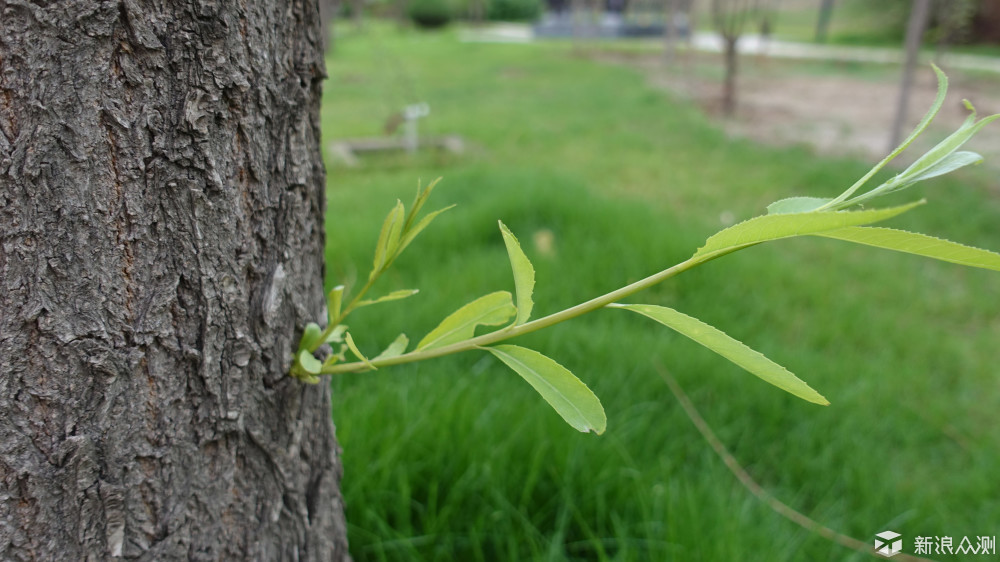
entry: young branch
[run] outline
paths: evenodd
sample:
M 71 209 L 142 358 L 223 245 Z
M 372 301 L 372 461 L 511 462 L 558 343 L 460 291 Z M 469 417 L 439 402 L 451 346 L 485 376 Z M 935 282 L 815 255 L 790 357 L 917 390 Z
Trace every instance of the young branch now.
M 421 351 L 415 351 L 391 358 L 371 360 L 370 364 L 377 368 L 415 362 L 475 349 L 536 331 L 588 313 L 648 288 L 703 263 L 720 256 L 718 255 L 694 257 L 629 285 L 566 309 L 518 326 L 513 326 L 442 347 Z M 338 374 L 365 371 L 370 369 L 368 364 L 359 361 L 332 365 L 321 370 L 321 374 Z

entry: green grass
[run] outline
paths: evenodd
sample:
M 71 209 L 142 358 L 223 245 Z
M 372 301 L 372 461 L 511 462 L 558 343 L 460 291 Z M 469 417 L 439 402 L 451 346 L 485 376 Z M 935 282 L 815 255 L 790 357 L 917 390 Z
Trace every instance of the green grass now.
M 700 438 L 655 372 L 659 364 L 674 374 L 721 438 L 758 481 L 779 498 L 833 528 L 866 541 L 887 528 L 903 533 L 910 553 L 915 535 L 997 534 L 996 469 L 998 465 L 996 343 L 1000 338 L 1000 302 L 995 274 L 812 238 L 760 246 L 711 263 L 650 290 L 635 301 L 668 304 L 710 322 L 787 366 L 833 402 L 826 409 L 795 399 L 668 330 L 628 312 L 603 311 L 519 340 L 555 358 L 587 382 L 604 402 L 610 422 L 605 436 L 582 435 L 569 428 L 523 381 L 486 353 L 472 353 L 335 379 L 333 413 L 343 451 L 345 499 L 354 560 L 865 560 L 782 519 L 744 490 Z M 374 355 L 401 331 L 419 339 L 449 312 L 480 294 L 513 287 L 497 218 L 516 232 L 537 269 L 536 317 L 608 291 L 686 258 L 720 225 L 720 213 L 746 219 L 784 195 L 835 195 L 865 171 L 870 163 L 817 158 L 804 149 L 778 149 L 728 138 L 693 108 L 648 87 L 638 73 L 573 57 L 568 45 L 473 45 L 457 43 L 454 34 L 397 33 L 372 25 L 365 34 L 341 35 L 329 62 L 322 129 L 326 138 L 377 135 L 387 115 L 416 96 L 432 105 L 425 132 L 463 134 L 470 147 L 465 155 L 367 156 L 358 170 L 329 164 L 328 285 L 366 276 L 381 219 L 397 198 L 411 200 L 418 180 L 445 176 L 429 207 L 458 203 L 417 240 L 375 291 L 420 287 L 410 300 L 361 310 L 348 321 L 363 352 Z M 893 224 L 998 249 L 996 184 L 981 173 L 936 181 L 911 197 L 928 196 L 932 203 Z M 537 232 L 551 232 L 555 252 L 544 254 L 531 242 Z
M 840 0 L 835 3 L 828 30 L 827 43 L 833 45 L 846 45 L 872 47 L 902 48 L 910 9 L 912 2 L 901 0 L 882 0 L 875 2 L 868 0 Z M 774 24 L 774 36 L 781 40 L 804 42 L 814 42 L 820 1 L 783 2 L 779 4 Z M 947 44 L 947 52 L 995 57 L 1000 55 L 1000 46 L 987 43 L 975 44 Z M 941 31 L 932 29 L 925 33 L 923 49 L 933 53 L 938 47 Z M 750 28 L 747 33 L 756 33 L 756 29 Z

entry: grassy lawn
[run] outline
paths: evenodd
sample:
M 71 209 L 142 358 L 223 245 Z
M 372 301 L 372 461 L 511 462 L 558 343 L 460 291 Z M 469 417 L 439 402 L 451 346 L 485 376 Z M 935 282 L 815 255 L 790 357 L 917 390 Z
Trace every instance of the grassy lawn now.
M 873 2 L 869 0 L 838 0 L 834 5 L 828 29 L 827 43 L 834 45 L 851 45 L 873 47 L 903 48 L 906 26 L 912 2 L 898 0 Z M 774 19 L 774 34 L 776 38 L 791 41 L 814 42 L 820 2 L 816 0 L 792 0 L 778 3 L 778 10 Z M 947 52 L 990 56 L 1000 56 L 1000 46 L 991 44 L 948 44 Z M 937 48 L 939 37 L 933 30 L 925 34 L 923 49 L 933 53 Z M 747 33 L 758 32 L 751 27 Z M 705 25 L 708 30 L 710 22 L 705 21 Z
M 622 311 L 603 311 L 519 340 L 553 357 L 584 379 L 604 402 L 610 425 L 602 437 L 574 432 L 519 378 L 486 353 L 472 353 L 335 379 L 333 413 L 343 451 L 343 481 L 354 560 L 866 560 L 786 521 L 742 488 L 695 430 L 656 373 L 662 367 L 675 376 L 736 458 L 772 494 L 832 528 L 866 541 L 887 528 L 902 533 L 909 553 L 915 536 L 1000 535 L 996 472 L 1000 459 L 996 414 L 1000 407 L 995 368 L 1000 338 L 1000 278 L 985 272 L 818 239 L 776 243 L 746 250 L 680 276 L 632 301 L 666 304 L 710 322 L 785 365 L 832 401 L 829 407 L 814 406 L 779 391 L 667 329 Z M 356 170 L 329 162 L 328 285 L 364 278 L 382 218 L 398 197 L 409 203 L 418 181 L 444 175 L 429 208 L 458 203 L 417 240 L 375 291 L 421 288 L 411 300 L 364 309 L 349 322 L 363 352 L 374 355 L 401 331 L 418 340 L 449 312 L 481 294 L 514 288 L 497 218 L 516 232 L 537 269 L 536 318 L 618 287 L 685 259 L 725 221 L 760 215 L 767 203 L 791 195 L 836 195 L 868 169 L 870 163 L 817 158 L 804 148 L 781 149 L 729 138 L 693 108 L 648 87 L 637 72 L 575 57 L 567 44 L 491 45 L 458 43 L 455 32 L 417 33 L 372 26 L 364 34 L 345 30 L 329 60 L 322 130 L 326 139 L 378 135 L 388 114 L 419 98 L 432 106 L 423 132 L 461 134 L 469 145 L 465 155 L 367 156 Z M 906 200 L 926 195 L 932 202 L 892 224 L 1000 250 L 998 189 L 985 174 L 958 175 L 903 194 Z

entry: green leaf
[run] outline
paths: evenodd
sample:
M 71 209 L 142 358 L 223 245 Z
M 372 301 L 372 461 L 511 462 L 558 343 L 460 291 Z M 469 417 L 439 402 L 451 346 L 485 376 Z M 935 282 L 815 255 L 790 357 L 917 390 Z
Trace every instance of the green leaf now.
M 964 151 L 958 151 L 949 155 L 935 164 L 927 168 L 915 176 L 908 178 L 909 182 L 914 183 L 949 173 L 964 166 L 978 164 L 984 160 L 982 156 L 974 152 Z
M 362 362 L 371 369 L 375 370 L 376 368 L 360 351 L 356 345 L 351 334 L 348 331 L 345 335 L 345 342 L 348 347 L 353 354 Z
M 1000 254 L 989 251 L 918 233 L 879 227 L 851 227 L 816 234 L 821 236 L 881 248 L 903 252 L 972 267 L 1000 271 Z
M 374 360 L 385 359 L 396 357 L 404 353 L 409 343 L 408 337 L 404 334 L 400 334 L 384 351 L 374 358 Z
M 535 282 L 535 271 L 530 261 L 523 251 L 517 239 L 509 229 L 499 220 L 501 232 L 509 255 L 514 277 L 517 302 L 517 314 L 515 325 L 524 324 L 530 317 L 533 306 L 532 294 Z
M 328 325 L 336 324 L 340 319 L 342 304 L 342 300 L 344 289 L 344 285 L 338 285 L 331 290 L 327 295 L 328 317 Z
M 801 197 L 792 197 L 777 201 L 767 206 L 768 215 L 801 213 L 814 211 L 833 200 L 829 198 Z
M 322 329 L 315 323 L 309 322 L 305 328 L 298 347 L 299 350 L 307 350 L 311 352 L 313 350 L 321 344 Z
M 978 163 L 982 158 L 971 152 L 955 152 L 983 127 L 994 120 L 1000 118 L 1000 114 L 989 116 L 976 123 L 976 113 L 974 108 L 966 99 L 965 103 L 971 113 L 961 127 L 918 159 L 905 170 L 893 178 L 867 193 L 854 198 L 846 203 L 850 205 L 859 204 L 876 197 L 901 190 L 923 180 L 944 174 L 969 164 Z
M 899 175 L 902 179 L 920 175 L 930 168 L 936 165 L 953 153 L 970 139 L 984 126 L 1000 117 L 1000 114 L 992 115 L 976 122 L 976 112 L 972 104 L 965 100 L 965 104 L 971 113 L 960 128 L 939 143 L 918 159 Z
M 419 213 L 423 206 L 429 198 L 433 190 L 442 178 L 438 177 L 427 185 L 422 191 L 419 187 L 419 181 L 418 184 L 418 191 L 406 220 L 404 228 L 404 232 L 408 232 L 413 224 L 416 217 Z
M 416 237 L 423 230 L 440 214 L 456 206 L 454 204 L 430 213 L 421 219 L 417 225 L 411 229 L 408 229 L 403 236 L 398 248 L 397 255 L 403 251 Z
M 325 343 L 338 343 L 342 342 L 344 334 L 348 328 L 348 326 L 343 324 L 335 327 L 325 339 Z
M 399 237 L 402 229 L 403 223 L 404 208 L 401 202 L 397 200 L 397 203 L 384 220 L 377 243 L 373 264 L 373 269 L 369 278 L 373 279 L 383 270 L 386 263 L 392 259 L 396 245 L 399 243 Z
M 901 144 L 847 190 L 828 204 L 828 207 L 837 207 L 846 200 L 886 165 L 894 159 L 914 141 L 926 128 L 942 107 L 945 99 L 948 87 L 948 78 L 936 65 L 931 64 L 938 81 L 938 91 L 935 99 L 931 107 L 914 130 Z
M 513 345 L 499 345 L 484 348 L 506 364 L 528 382 L 556 411 L 571 426 L 581 432 L 593 431 L 599 435 L 605 431 L 607 422 L 604 410 L 597 396 L 581 381 L 564 367 L 550 358 L 533 350 Z
M 397 218 L 394 222 L 388 236 L 388 243 L 386 253 L 386 264 L 391 263 L 394 258 L 398 255 L 400 242 L 404 225 L 405 206 L 397 199 L 397 204 L 393 211 L 397 214 Z
M 355 308 L 360 308 L 365 306 L 407 298 L 418 293 L 419 289 L 409 289 L 407 290 L 397 290 L 376 299 L 359 301 L 355 306 Z
M 748 220 L 723 230 L 708 238 L 705 245 L 698 249 L 694 257 L 713 257 L 759 243 L 779 239 L 817 233 L 840 228 L 869 224 L 889 219 L 906 212 L 924 203 L 923 200 L 892 208 L 857 211 L 831 211 L 761 216 Z
M 634 305 L 614 304 L 609 307 L 626 309 L 644 315 L 669 327 L 713 351 L 769 383 L 807 401 L 822 405 L 830 404 L 825 398 L 788 370 L 716 328 L 697 319 L 667 307 L 651 305 Z
M 502 325 L 515 315 L 516 311 L 510 293 L 506 291 L 499 291 L 481 297 L 463 306 L 447 317 L 433 330 L 420 341 L 416 349 L 420 350 L 441 347 L 468 339 L 473 337 L 477 325 Z
M 314 375 L 319 374 L 322 366 L 322 363 L 309 352 L 303 349 L 298 354 L 298 363 L 305 372 Z

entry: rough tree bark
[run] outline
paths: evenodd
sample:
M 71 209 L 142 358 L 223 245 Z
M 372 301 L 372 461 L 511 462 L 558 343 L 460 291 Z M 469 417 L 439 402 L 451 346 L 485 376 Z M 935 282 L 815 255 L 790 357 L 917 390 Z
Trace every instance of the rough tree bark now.
M 0 560 L 100 560 L 117 557 L 144 560 L 346 560 L 345 522 L 339 492 L 340 464 L 331 421 L 328 386 L 303 386 L 285 374 L 301 325 L 322 317 L 324 177 L 320 154 L 318 113 L 324 68 L 316 0 L 176 0 L 71 0 L 48 2 L 0 0 Z

